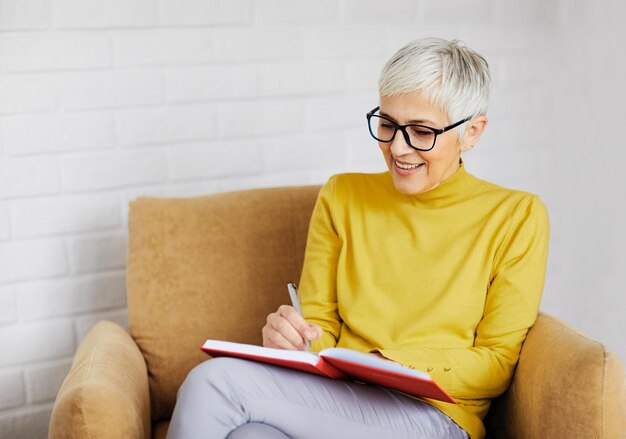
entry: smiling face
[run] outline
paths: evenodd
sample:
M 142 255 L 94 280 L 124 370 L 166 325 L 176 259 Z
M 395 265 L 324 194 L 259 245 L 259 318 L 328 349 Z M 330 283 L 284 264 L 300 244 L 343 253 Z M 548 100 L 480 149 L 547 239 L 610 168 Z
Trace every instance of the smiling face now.
M 468 121 L 463 139 L 458 138 L 455 130 L 449 130 L 437 136 L 435 146 L 429 151 L 419 151 L 412 148 L 407 144 L 401 132 L 397 132 L 393 141 L 388 143 L 378 142 L 394 182 L 395 187 L 399 192 L 407 194 L 415 194 L 432 190 L 456 172 L 459 168 L 459 160 L 461 152 L 470 149 L 478 140 L 487 123 L 486 116 L 478 116 Z M 401 125 L 410 124 L 420 124 L 440 129 L 458 121 L 449 121 L 443 110 L 435 106 L 424 96 L 417 92 L 412 92 L 393 96 L 382 96 L 380 102 L 380 114 L 389 118 Z M 418 168 L 404 169 L 416 164 L 421 164 Z

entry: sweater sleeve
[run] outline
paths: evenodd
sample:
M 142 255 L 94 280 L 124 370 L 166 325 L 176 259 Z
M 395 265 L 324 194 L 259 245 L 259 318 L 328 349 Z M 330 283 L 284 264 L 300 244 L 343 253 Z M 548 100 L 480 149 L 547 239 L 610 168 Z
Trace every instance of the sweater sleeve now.
M 332 216 L 332 210 L 336 177 L 332 176 L 323 186 L 320 191 L 314 207 L 309 226 L 302 273 L 300 280 L 299 291 L 303 315 L 308 322 L 320 326 L 323 330 L 323 335 L 320 339 L 312 341 L 310 350 L 317 352 L 326 348 L 335 346 L 339 337 L 341 322 L 338 311 L 336 288 L 337 280 L 337 263 L 341 245 L 341 240 L 337 233 Z
M 476 400 L 495 397 L 504 392 L 510 383 L 525 336 L 536 319 L 544 286 L 549 240 L 549 220 L 547 210 L 538 196 L 532 195 L 520 201 L 521 208 L 517 212 L 513 223 L 495 259 L 487 294 L 483 316 L 477 327 L 473 346 L 460 349 L 433 348 L 399 349 L 379 349 L 383 356 L 409 367 L 426 371 L 455 398 L 463 400 Z

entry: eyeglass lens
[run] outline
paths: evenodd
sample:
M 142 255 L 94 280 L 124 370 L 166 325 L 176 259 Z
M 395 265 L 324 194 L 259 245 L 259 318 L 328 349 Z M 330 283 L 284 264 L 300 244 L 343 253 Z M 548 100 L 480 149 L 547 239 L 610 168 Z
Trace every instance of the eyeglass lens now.
M 375 139 L 384 142 L 389 142 L 394 139 L 394 135 L 402 135 L 402 133 L 396 133 L 396 131 L 402 131 L 394 123 L 386 119 L 373 114 L 369 120 L 369 128 L 372 135 Z M 405 128 L 410 141 L 410 145 L 416 148 L 428 150 L 434 145 L 436 133 L 427 127 L 417 125 L 410 125 Z

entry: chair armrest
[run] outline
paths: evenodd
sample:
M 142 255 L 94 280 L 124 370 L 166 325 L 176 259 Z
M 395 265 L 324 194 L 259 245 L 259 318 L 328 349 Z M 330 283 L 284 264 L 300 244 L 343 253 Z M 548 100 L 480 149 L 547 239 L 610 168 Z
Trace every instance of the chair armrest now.
M 543 437 L 556 439 L 578 437 L 611 438 L 623 437 L 626 426 L 626 392 L 623 366 L 619 359 L 604 346 L 572 328 L 563 322 L 541 312 L 534 325 L 529 332 L 523 345 L 518 364 L 509 390 L 494 402 L 488 416 L 490 423 L 487 430 L 495 433 L 487 437 L 530 438 Z
M 111 321 L 100 321 L 86 336 L 76 352 L 71 368 L 60 389 L 55 402 L 49 426 L 49 438 L 150 438 L 151 432 L 149 389 L 147 371 L 144 359 L 135 342 L 123 328 Z

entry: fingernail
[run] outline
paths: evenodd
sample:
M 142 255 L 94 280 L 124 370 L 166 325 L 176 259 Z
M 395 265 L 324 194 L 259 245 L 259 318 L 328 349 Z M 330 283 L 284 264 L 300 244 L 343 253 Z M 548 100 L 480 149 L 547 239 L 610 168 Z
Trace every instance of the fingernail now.
M 312 331 L 308 330 L 306 331 L 305 332 L 305 336 L 309 339 L 310 339 L 314 337 L 315 337 L 315 333 Z

